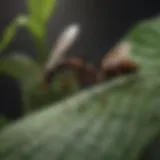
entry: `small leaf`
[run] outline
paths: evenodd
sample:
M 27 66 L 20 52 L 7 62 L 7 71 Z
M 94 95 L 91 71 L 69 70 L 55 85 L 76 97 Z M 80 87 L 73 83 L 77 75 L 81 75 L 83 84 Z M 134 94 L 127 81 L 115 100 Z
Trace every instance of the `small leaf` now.
M 28 82 L 35 77 L 38 77 L 39 79 L 40 73 L 40 69 L 36 63 L 33 60 L 26 56 L 19 54 L 17 54 L 9 57 L 5 57 L 0 59 L 0 72 L 5 72 L 14 77 L 17 78 L 23 82 L 23 81 L 27 82 L 28 79 Z
M 17 54 L 10 57 L 5 57 L 0 59 L 0 73 L 4 74 L 4 73 L 18 80 L 20 83 L 22 91 L 22 95 L 24 99 L 24 107 L 27 109 L 31 108 L 30 107 L 30 100 L 29 98 L 31 94 L 32 96 L 32 88 L 40 84 L 42 78 L 41 77 L 41 71 L 38 65 L 31 59 L 30 58 L 20 54 Z
M 50 17 L 53 10 L 55 6 L 56 0 L 28 0 L 27 3 L 28 11 L 29 15 L 29 19 L 30 19 L 36 22 L 37 24 L 42 25 L 46 24 L 49 18 Z
M 43 63 L 47 54 L 48 50 L 46 34 L 47 30 L 47 26 L 46 26 L 51 15 L 55 6 L 56 0 L 29 0 L 27 1 L 28 17 L 28 21 L 27 25 L 28 31 L 32 33 L 33 37 L 34 40 L 37 47 L 37 50 L 39 54 L 39 59 L 40 63 Z
M 23 16 L 18 16 L 20 17 L 15 18 L 8 27 L 4 30 L 2 39 L 0 43 L 0 52 L 4 51 L 8 46 L 14 38 L 19 27 L 24 26 L 26 25 L 27 21 L 27 17 Z

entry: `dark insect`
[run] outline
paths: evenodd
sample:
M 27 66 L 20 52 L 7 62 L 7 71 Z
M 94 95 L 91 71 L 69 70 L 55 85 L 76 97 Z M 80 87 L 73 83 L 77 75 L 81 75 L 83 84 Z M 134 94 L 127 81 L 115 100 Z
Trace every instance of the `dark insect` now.
M 53 51 L 51 57 L 47 63 L 46 68 L 44 75 L 43 90 L 47 91 L 47 90 L 53 79 L 56 74 L 63 70 L 68 70 L 68 69 L 76 72 L 76 80 L 77 78 L 79 84 L 83 86 L 86 86 L 102 82 L 103 81 L 120 75 L 133 73 L 137 71 L 138 67 L 136 63 L 129 57 L 130 49 L 131 45 L 127 42 L 123 42 L 117 47 L 113 48 L 110 52 L 106 53 L 101 62 L 101 66 L 99 70 L 98 70 L 91 64 L 86 61 L 84 56 L 79 56 L 68 59 L 64 58 L 67 47 L 73 43 L 73 39 L 76 37 L 78 30 L 76 25 L 71 25 L 60 37 L 60 39 L 58 40 L 56 49 Z
M 75 72 L 76 78 L 78 81 L 78 83 L 87 86 L 85 85 L 95 84 L 97 81 L 97 74 L 96 70 L 91 64 L 87 64 L 84 59 L 83 57 L 76 57 L 78 58 L 73 58 L 65 61 L 57 66 L 55 69 L 51 70 L 50 71 L 45 73 L 44 78 L 43 90 L 46 91 L 49 85 L 52 81 L 55 75 L 56 75 L 60 72 L 64 70 L 71 70 Z

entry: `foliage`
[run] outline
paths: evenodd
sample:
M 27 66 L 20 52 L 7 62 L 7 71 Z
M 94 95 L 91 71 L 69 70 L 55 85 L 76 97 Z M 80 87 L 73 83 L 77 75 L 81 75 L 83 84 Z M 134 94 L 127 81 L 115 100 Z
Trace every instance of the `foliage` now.
M 31 98 L 34 94 L 33 89 L 37 88 L 42 80 L 42 68 L 41 68 L 43 64 L 42 61 L 44 62 L 48 51 L 47 46 L 46 31 L 47 33 L 47 24 L 50 17 L 52 13 L 54 8 L 55 8 L 56 0 L 29 0 L 25 1 L 27 2 L 26 6 L 28 11 L 28 15 L 20 15 L 14 18 L 10 25 L 4 30 L 3 35 L 0 42 L 0 53 L 5 53 L 6 48 L 10 45 L 16 36 L 16 34 L 21 27 L 25 27 L 32 36 L 37 48 L 39 60 L 38 63 L 37 63 L 30 58 L 25 56 L 21 53 L 11 54 L 14 56 L 2 56 L 0 60 L 0 73 L 9 75 L 12 77 L 17 79 L 20 83 L 22 90 L 23 99 L 24 105 L 24 112 L 26 111 L 30 111 L 30 106 L 35 103 L 33 103 Z M 5 118 L 1 118 L 1 114 L 0 116 L 0 123 L 5 121 Z M 37 6 L 38 3 L 38 8 Z
M 14 38 L 19 27 L 20 27 L 24 26 L 27 22 L 27 21 L 26 17 L 22 16 L 19 16 L 15 18 L 8 27 L 4 30 L 2 40 L 0 43 L 0 53 L 4 51 L 5 51 L 5 50 L 12 41 Z
M 38 52 L 39 54 L 40 62 L 43 61 L 44 61 L 45 55 L 47 55 L 48 50 L 47 47 L 47 38 L 46 40 L 47 24 L 49 19 L 53 11 L 53 9 L 55 6 L 56 0 L 27 0 L 27 5 L 28 15 L 21 15 L 15 18 L 11 23 L 5 30 L 3 35 L 2 40 L 0 43 L 0 50 L 1 52 L 5 50 L 8 45 L 13 41 L 16 33 L 19 27 L 25 27 L 31 33 L 37 47 Z M 37 6 L 38 4 L 38 8 Z

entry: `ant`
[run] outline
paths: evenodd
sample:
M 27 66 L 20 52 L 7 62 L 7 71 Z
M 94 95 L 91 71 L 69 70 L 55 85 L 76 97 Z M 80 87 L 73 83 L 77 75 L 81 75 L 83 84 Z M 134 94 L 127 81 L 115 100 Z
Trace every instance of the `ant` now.
M 80 56 L 74 57 L 67 59 L 63 58 L 66 57 L 63 55 L 68 47 L 73 43 L 74 39 L 78 34 L 79 33 L 79 29 L 77 25 L 72 25 L 66 30 L 65 30 L 58 40 L 56 48 L 53 52 L 47 63 L 45 72 L 44 73 L 44 85 L 46 89 L 52 81 L 55 75 L 61 70 L 65 70 L 69 69 L 75 71 L 76 71 L 76 77 L 78 80 L 79 84 L 83 85 L 87 85 L 99 83 L 101 82 L 121 75 L 133 73 L 137 71 L 138 67 L 138 66 L 129 56 L 131 45 L 130 43 L 126 41 L 122 42 L 121 43 L 117 48 L 117 46 L 115 47 L 105 54 L 101 61 L 100 68 L 99 70 L 96 69 L 93 64 L 89 63 L 86 61 L 84 56 Z

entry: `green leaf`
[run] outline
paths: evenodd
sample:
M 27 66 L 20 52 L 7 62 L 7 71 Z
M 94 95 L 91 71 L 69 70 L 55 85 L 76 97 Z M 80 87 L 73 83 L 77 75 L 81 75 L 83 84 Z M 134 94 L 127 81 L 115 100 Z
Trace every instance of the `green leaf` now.
M 96 160 L 139 160 L 147 144 L 160 132 L 160 98 L 159 100 L 160 92 L 160 65 L 159 61 L 160 57 L 160 46 L 150 37 L 152 34 L 151 30 L 157 41 L 160 41 L 160 34 L 158 31 L 160 19 L 154 19 L 149 23 L 150 31 L 145 32 L 149 25 L 140 26 L 134 29 L 129 36 L 128 39 L 132 40 L 133 49 L 132 56 L 139 65 L 140 69 L 139 73 L 135 75 L 120 77 L 112 81 L 94 87 L 60 102 L 60 103 L 52 105 L 47 108 L 33 114 L 3 129 L 0 133 L 0 159 L 7 160 L 19 160 L 23 159 L 32 160 L 64 160 L 85 160 L 89 159 Z M 137 34 L 139 30 L 142 31 Z
M 14 19 L 8 27 L 4 30 L 2 40 L 0 42 L 0 52 L 4 51 L 8 46 L 14 38 L 19 27 L 25 26 L 27 21 L 27 17 L 23 16 L 18 16 L 18 17 Z
M 29 16 L 29 18 L 38 24 L 45 25 L 43 24 L 47 23 L 49 18 L 50 18 L 51 14 L 52 13 L 55 6 L 56 0 L 28 0 L 27 3 L 28 10 Z
M 50 17 L 54 9 L 56 2 L 56 0 L 28 0 L 27 2 L 28 16 L 28 20 L 27 27 L 30 33 L 31 32 L 33 36 L 33 38 L 37 47 L 37 50 L 39 54 L 39 59 L 40 63 L 43 63 L 47 54 L 48 50 L 46 34 L 47 30 L 47 24 Z M 38 8 L 37 6 L 38 4 Z
M 32 94 L 32 88 L 39 85 L 41 83 L 42 79 L 42 75 L 41 71 L 39 67 L 33 60 L 28 57 L 24 55 L 16 53 L 14 56 L 6 57 L 0 59 L 0 73 L 4 74 L 4 73 L 18 80 L 20 83 L 22 90 L 22 94 L 24 101 L 24 109 L 25 107 L 28 111 L 30 108 L 30 98 L 29 98 Z
M 55 6 L 55 4 L 56 0 L 27 0 L 28 14 L 29 15 L 23 16 L 19 16 L 14 19 L 11 23 L 4 31 L 2 39 L 0 43 L 0 52 L 4 51 L 12 41 L 14 38 L 16 34 L 19 27 L 26 27 L 28 30 L 32 35 L 35 42 L 36 47 L 37 45 L 37 50 L 40 55 L 40 61 L 44 61 L 44 58 L 47 52 L 48 52 L 47 43 L 46 33 L 47 31 L 47 26 L 46 26 L 51 15 Z M 38 8 L 37 6 L 38 4 Z
M 26 85 L 35 78 L 38 79 L 39 79 L 40 75 L 40 69 L 39 67 L 33 60 L 26 56 L 20 54 L 16 54 L 16 55 L 8 57 L 1 58 L 0 61 L 0 72 L 7 73 L 12 76 L 18 79 L 22 82 L 24 82 L 24 85 Z

